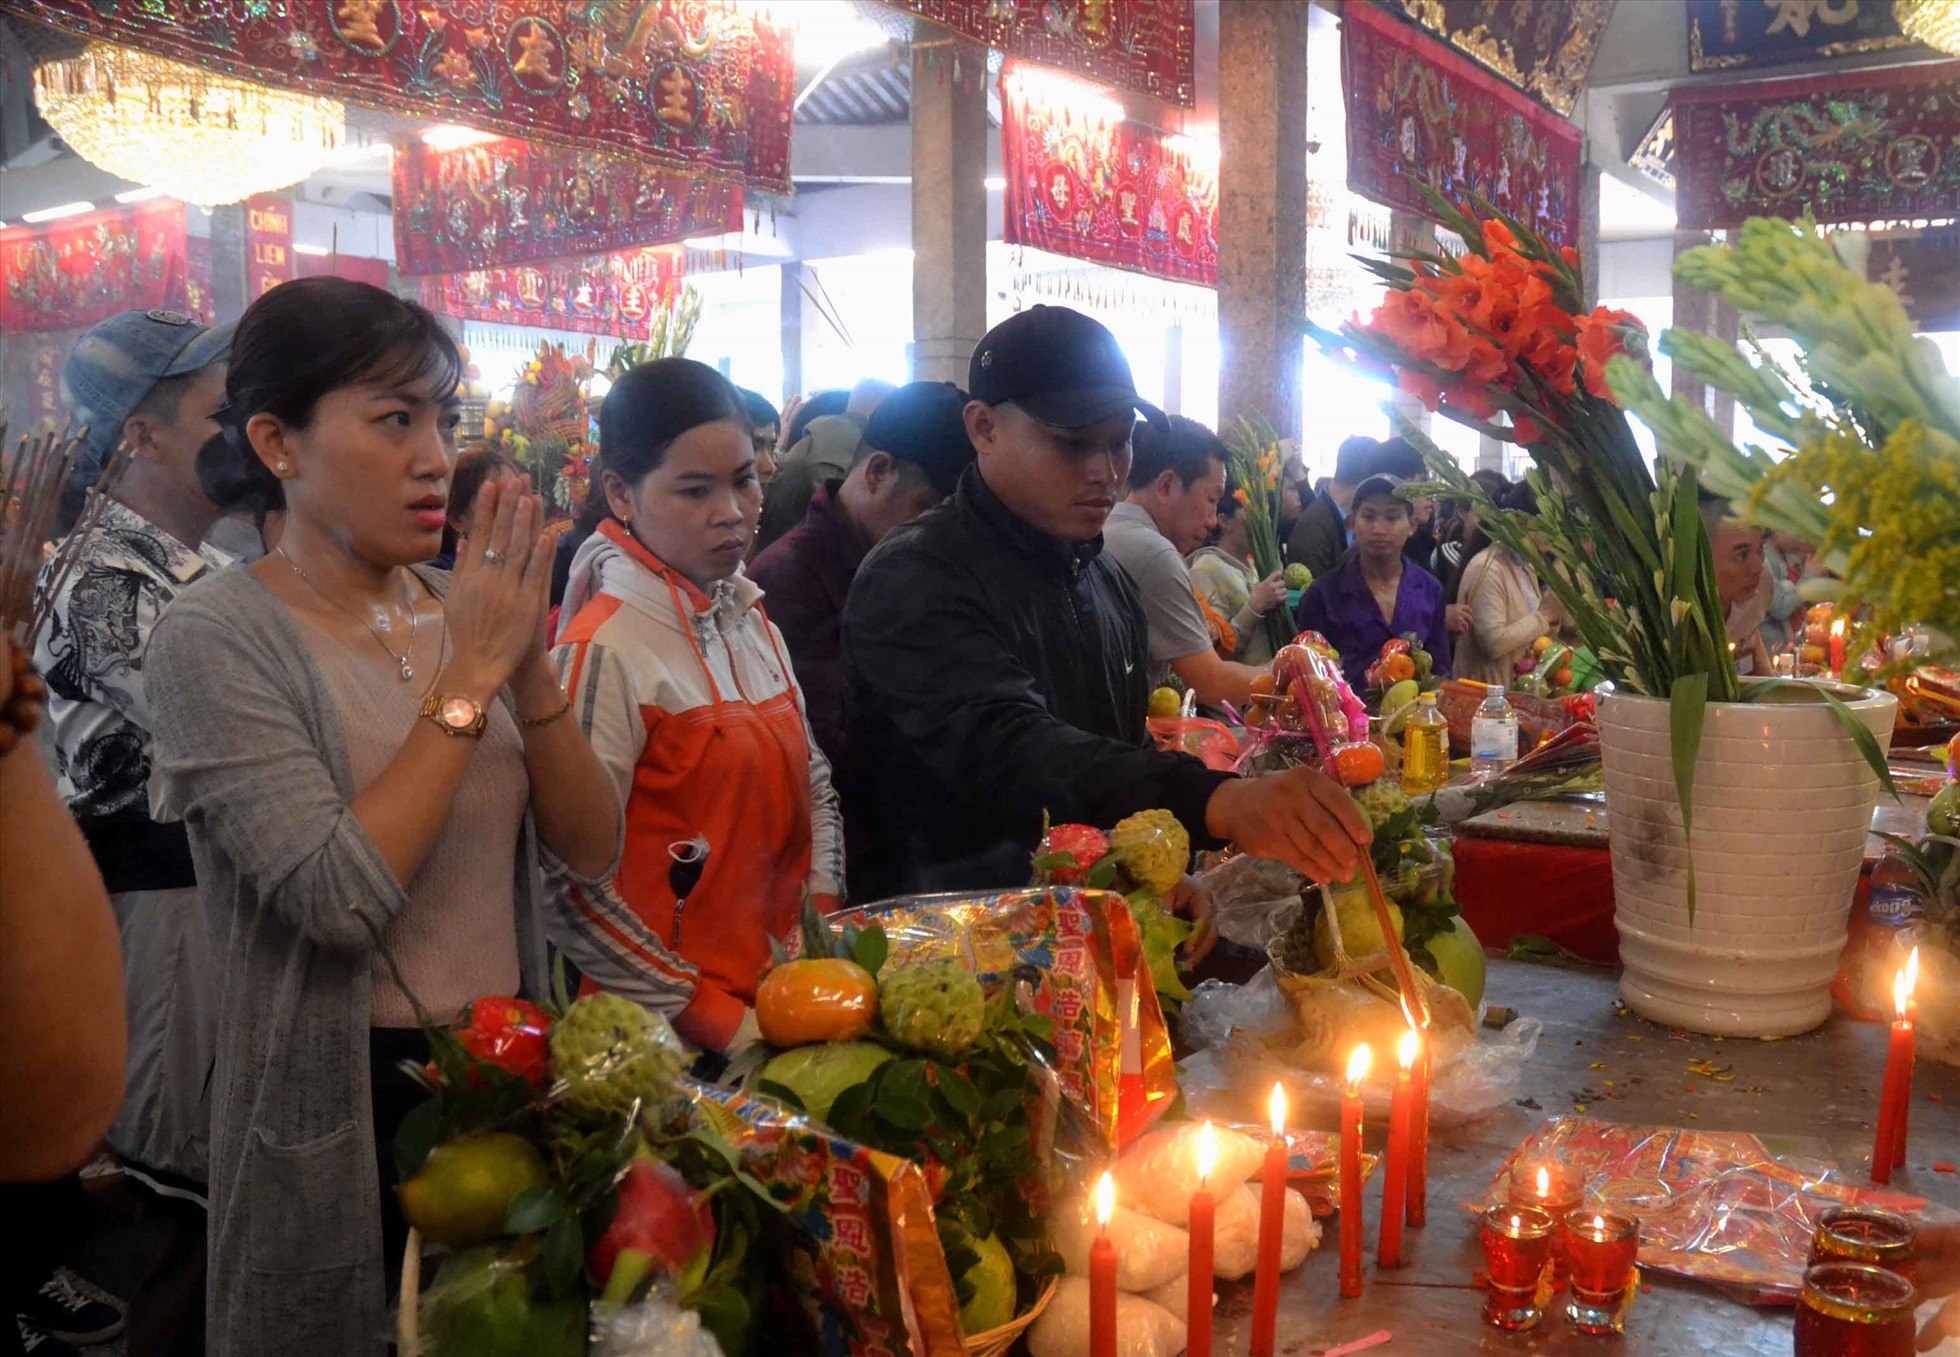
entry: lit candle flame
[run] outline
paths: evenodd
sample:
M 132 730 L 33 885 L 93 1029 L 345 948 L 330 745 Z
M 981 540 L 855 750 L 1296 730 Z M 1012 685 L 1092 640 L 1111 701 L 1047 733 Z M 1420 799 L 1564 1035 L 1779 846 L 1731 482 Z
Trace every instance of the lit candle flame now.
M 1199 1134 L 1197 1154 L 1199 1189 L 1204 1189 L 1215 1166 L 1217 1158 L 1217 1148 L 1212 1123 L 1207 1120 L 1203 1123 Z
M 1269 1102 L 1269 1114 L 1273 1133 L 1276 1137 L 1283 1135 L 1287 1110 L 1287 1100 L 1282 1084 L 1275 1082 Z
M 1897 1019 L 1902 1022 L 1907 1019 L 1911 990 L 1911 980 L 1905 967 L 1895 974 L 1894 994 Z
M 1540 1165 L 1536 1177 L 1536 1190 L 1541 1199 L 1549 1199 L 1550 1193 L 1550 1176 L 1548 1168 Z
M 1106 1231 L 1113 1214 L 1115 1191 L 1113 1177 L 1108 1171 L 1101 1176 L 1095 1191 L 1095 1210 L 1099 1227 Z
M 1845 619 L 1840 617 L 1831 624 L 1830 635 L 1836 638 L 1841 638 L 1845 634 L 1846 626 Z
M 1597 1231 L 1603 1234 L 1606 1229 L 1602 1215 L 1595 1215 L 1593 1222 L 1593 1228 Z
M 1347 1069 L 1347 1081 L 1350 1089 L 1357 1087 L 1367 1075 L 1371 1062 L 1371 1051 L 1365 1043 L 1356 1048 L 1350 1058 Z
M 1521 1218 L 1518 1214 L 1513 1214 L 1510 1219 L 1511 1229 L 1515 1232 L 1521 1232 Z
M 1400 1068 L 1405 1073 L 1412 1070 L 1419 1051 L 1420 1039 L 1417 1031 L 1411 1028 L 1402 1035 L 1398 1043 L 1398 1060 Z

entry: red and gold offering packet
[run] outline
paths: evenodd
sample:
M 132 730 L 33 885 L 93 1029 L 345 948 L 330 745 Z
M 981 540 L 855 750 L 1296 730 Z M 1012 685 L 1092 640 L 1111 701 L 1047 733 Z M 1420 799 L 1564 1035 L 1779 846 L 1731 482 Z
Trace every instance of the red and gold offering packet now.
M 1140 933 L 1121 894 L 1055 885 L 980 897 L 951 894 L 903 897 L 855 911 L 850 917 L 861 926 L 881 925 L 891 945 L 891 965 L 954 958 L 975 972 L 990 995 L 1003 985 L 1026 979 L 1035 1011 L 1053 1019 L 1057 1078 L 1064 1101 L 1087 1120 L 1097 1143 L 1083 1148 L 1116 1151 L 1152 1125 L 1178 1094 L 1168 1031 L 1144 958 Z
M 683 1083 L 700 1117 L 718 1130 L 739 1153 L 743 1169 L 763 1183 L 782 1206 L 794 1241 L 789 1265 L 798 1300 L 811 1319 L 822 1357 L 965 1357 L 956 1293 L 934 1225 L 929 1191 L 922 1169 L 909 1160 L 860 1146 L 821 1129 L 772 1101 L 687 1079 Z

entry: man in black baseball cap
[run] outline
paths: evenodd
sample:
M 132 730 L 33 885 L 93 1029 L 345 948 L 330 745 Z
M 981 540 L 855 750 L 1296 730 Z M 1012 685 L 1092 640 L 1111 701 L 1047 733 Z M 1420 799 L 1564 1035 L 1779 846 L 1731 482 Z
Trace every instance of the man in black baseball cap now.
M 869 420 L 856 458 L 847 475 L 823 483 L 812 499 L 802 522 L 761 552 L 747 572 L 764 590 L 766 611 L 784 637 L 816 740 L 840 781 L 848 771 L 848 740 L 840 643 L 841 619 L 851 582 L 867 553 L 890 531 L 920 516 L 951 494 L 975 455 L 963 422 L 968 395 L 950 383 L 917 382 L 886 396 Z
M 1326 879 L 1346 878 L 1370 832 L 1346 793 L 1309 769 L 1243 782 L 1183 754 L 1158 751 L 1145 726 L 1149 664 L 1146 621 L 1136 586 L 1101 548 L 1102 526 L 1125 489 L 1137 417 L 1161 424 L 1165 416 L 1140 397 L 1116 338 L 1098 322 L 1065 308 L 1036 306 L 989 331 L 972 357 L 964 420 L 978 459 L 948 501 L 887 537 L 862 565 L 846 604 L 842 635 L 855 766 L 843 784 L 853 894 L 862 900 L 910 890 L 1001 888 L 1025 882 L 1044 818 L 1109 827 L 1136 810 L 1168 808 L 1200 846 L 1230 840 Z

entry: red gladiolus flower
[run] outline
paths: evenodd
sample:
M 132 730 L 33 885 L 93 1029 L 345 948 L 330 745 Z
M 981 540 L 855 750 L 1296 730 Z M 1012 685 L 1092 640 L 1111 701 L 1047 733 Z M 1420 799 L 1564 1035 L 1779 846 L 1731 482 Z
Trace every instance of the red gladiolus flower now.
M 1579 268 L 1580 259 L 1576 250 L 1569 245 L 1560 247 L 1560 257 L 1569 267 Z
M 1427 409 L 1433 413 L 1439 409 L 1443 393 L 1443 386 L 1441 382 L 1425 373 L 1405 368 L 1398 372 L 1396 378 L 1397 385 L 1400 390 L 1420 400 Z
M 1628 326 L 1639 327 L 1639 320 L 1631 312 L 1602 306 L 1578 321 L 1577 347 L 1584 364 L 1584 382 L 1589 393 L 1599 399 L 1612 399 L 1605 378 L 1605 366 L 1612 356 L 1625 351 L 1623 328 Z
M 1512 440 L 1522 445 L 1528 445 L 1534 443 L 1543 437 L 1544 430 L 1531 418 L 1524 416 L 1515 416 L 1511 436 Z
M 1507 226 L 1501 221 L 1493 219 L 1482 223 L 1486 250 L 1493 257 L 1516 253 L 1516 238 Z

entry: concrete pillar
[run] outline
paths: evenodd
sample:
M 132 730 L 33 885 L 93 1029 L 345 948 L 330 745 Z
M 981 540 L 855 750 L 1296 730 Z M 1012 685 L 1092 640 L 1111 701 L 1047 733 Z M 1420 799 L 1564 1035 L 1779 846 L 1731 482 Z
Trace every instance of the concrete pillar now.
M 783 389 L 776 399 L 779 406 L 790 397 L 803 393 L 803 312 L 802 265 L 800 261 L 786 261 L 780 268 L 780 339 L 783 373 Z
M 1301 320 L 1305 313 L 1307 206 L 1307 5 L 1258 0 L 1220 0 L 1220 170 L 1219 235 L 1220 427 L 1242 416 L 1267 418 L 1283 436 L 1298 435 L 1303 429 Z
M 247 295 L 248 248 L 246 207 L 242 203 L 212 208 L 210 227 L 211 263 L 211 293 L 216 323 L 236 322 L 251 299 Z
M 1731 343 L 1739 338 L 1740 320 L 1736 311 L 1713 293 L 1691 288 L 1676 280 L 1673 284 L 1672 327 L 1707 334 Z M 1735 413 L 1734 398 L 1723 393 L 1713 392 L 1677 365 L 1672 368 L 1671 384 L 1672 394 L 1684 397 L 1702 406 L 1725 432 L 1733 432 Z M 1674 233 L 1674 255 L 1677 260 L 1684 251 L 1711 243 L 1711 235 L 1706 231 L 1688 230 Z
M 914 379 L 966 383 L 971 354 L 986 331 L 987 151 L 989 133 L 986 51 L 924 23 L 917 24 L 912 59 L 911 123 Z
M 1164 402 L 1162 407 L 1167 414 L 1173 415 L 1182 414 L 1183 352 L 1184 330 L 1181 319 L 1171 324 L 1167 331 L 1164 364 Z
M 1589 161 L 1582 167 L 1579 238 L 1574 247 L 1581 253 L 1582 292 L 1585 308 L 1589 311 L 1599 304 L 1600 272 L 1600 188 L 1601 172 L 1598 166 Z

